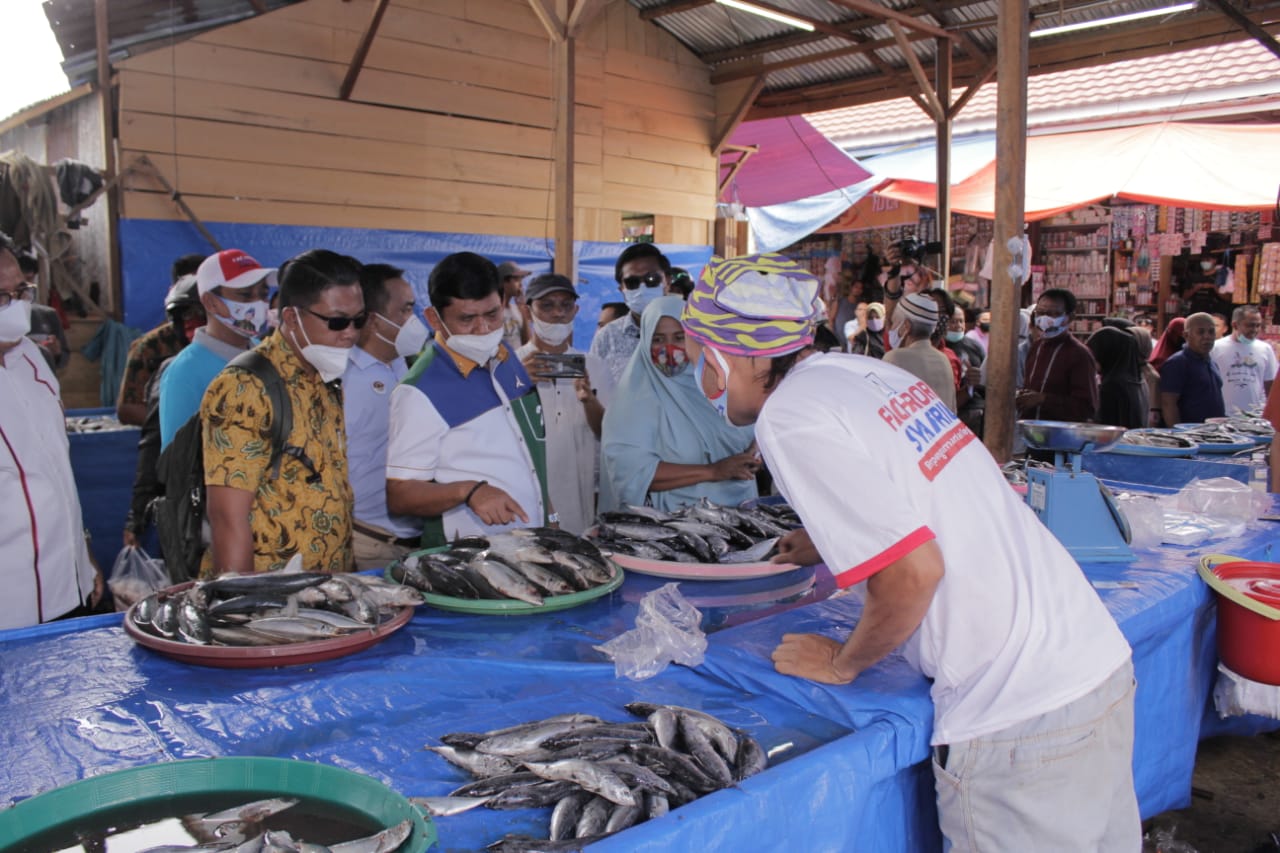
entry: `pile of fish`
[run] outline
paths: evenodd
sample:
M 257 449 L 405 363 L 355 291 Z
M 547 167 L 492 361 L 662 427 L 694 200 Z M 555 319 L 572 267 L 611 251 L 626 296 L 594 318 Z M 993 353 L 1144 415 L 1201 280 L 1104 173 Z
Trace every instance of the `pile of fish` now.
M 256 574 L 227 574 L 211 581 L 199 581 L 183 590 L 162 590 L 134 604 L 127 616 L 136 627 L 162 638 L 191 644 L 237 646 L 268 646 L 327 639 L 355 633 L 372 631 L 402 608 L 422 604 L 421 596 L 413 590 L 367 575 L 280 571 Z
M 1190 450 L 1195 450 L 1199 445 L 1183 432 L 1169 429 L 1141 429 L 1126 431 L 1118 443 L 1127 445 L 1162 448 L 1174 448 Z
M 413 800 L 437 815 L 455 814 L 482 805 L 492 809 L 553 808 L 546 840 L 510 834 L 488 848 L 505 853 L 572 850 L 645 820 L 658 817 L 701 796 L 732 785 L 766 768 L 769 759 L 761 745 L 746 732 L 732 729 L 718 719 L 699 710 L 634 701 L 625 708 L 644 722 L 616 723 L 588 715 L 568 714 L 483 733 L 461 732 L 442 736 L 443 746 L 427 747 L 476 777 L 447 796 Z
M 801 524 L 795 512 L 785 504 L 763 504 L 736 507 L 715 505 L 704 499 L 696 504 L 668 513 L 648 507 L 627 506 L 623 511 L 601 513 L 592 537 L 604 550 L 659 561 L 690 563 L 752 563 L 769 559 L 775 551 L 778 539 Z
M 71 433 L 88 433 L 120 431 L 134 428 L 123 424 L 116 417 L 109 415 L 91 415 L 89 416 L 69 416 L 65 418 L 66 432 Z
M 1236 415 L 1226 421 L 1201 424 L 1181 430 L 1180 434 L 1199 444 L 1220 444 L 1225 445 L 1258 444 L 1270 439 L 1275 433 L 1269 422 L 1264 419 L 1241 415 Z
M 190 846 L 169 844 L 145 849 L 139 853 L 260 853 L 391 853 L 400 848 L 413 832 L 412 822 L 408 820 L 364 838 L 327 845 L 323 845 L 296 839 L 287 831 L 266 829 L 263 825 L 265 821 L 297 804 L 299 800 L 291 798 L 275 798 L 254 802 L 215 813 L 182 817 L 182 827 L 199 842 Z
M 619 570 L 590 542 L 567 532 L 549 528 L 516 529 L 488 537 L 475 536 L 456 539 L 447 551 L 433 554 L 414 554 L 391 565 L 389 573 L 393 580 L 422 591 L 460 599 L 517 600 L 540 607 L 546 598 L 587 591 L 609 583 Z

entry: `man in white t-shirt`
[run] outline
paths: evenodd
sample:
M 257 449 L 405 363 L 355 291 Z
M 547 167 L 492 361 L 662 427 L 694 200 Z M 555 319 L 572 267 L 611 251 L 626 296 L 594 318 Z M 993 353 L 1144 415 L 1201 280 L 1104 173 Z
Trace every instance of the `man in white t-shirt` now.
M 1006 483 L 993 458 L 924 381 L 898 368 L 863 357 L 815 354 L 812 347 L 818 280 L 780 255 L 714 261 L 690 297 L 683 317 L 697 381 L 714 406 L 736 425 L 754 424 L 761 451 L 775 482 L 805 523 L 805 529 L 784 539 L 782 559 L 807 563 L 823 559 L 843 588 L 867 580 L 863 614 L 846 642 L 813 634 L 786 634 L 772 657 L 779 672 L 832 684 L 847 684 L 901 645 L 908 660 L 932 680 L 934 768 L 941 829 L 954 850 L 1135 851 L 1141 847 L 1141 827 L 1132 776 L 1133 682 L 1130 648 L 1072 557 Z M 849 500 L 844 485 L 852 481 L 874 501 Z
M 1257 339 L 1263 325 L 1261 315 L 1257 306 L 1243 305 L 1235 308 L 1232 315 L 1232 335 L 1215 341 L 1210 356 L 1223 380 L 1222 393 L 1226 414 L 1231 415 L 1264 404 L 1277 373 L 1277 357 L 1271 344 Z

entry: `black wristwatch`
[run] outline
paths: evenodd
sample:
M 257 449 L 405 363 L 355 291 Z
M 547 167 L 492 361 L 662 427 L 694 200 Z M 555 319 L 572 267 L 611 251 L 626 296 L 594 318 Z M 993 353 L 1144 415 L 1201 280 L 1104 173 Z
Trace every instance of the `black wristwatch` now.
M 894 291 L 887 287 L 883 287 L 883 292 L 886 297 L 895 301 L 900 299 L 904 293 L 904 288 L 900 287 L 898 290 Z

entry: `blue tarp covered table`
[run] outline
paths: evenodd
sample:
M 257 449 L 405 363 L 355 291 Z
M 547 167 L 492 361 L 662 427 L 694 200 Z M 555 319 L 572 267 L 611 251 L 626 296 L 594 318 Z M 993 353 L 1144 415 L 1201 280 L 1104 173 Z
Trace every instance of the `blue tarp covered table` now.
M 91 550 L 104 572 L 109 574 L 116 556 L 123 546 L 122 535 L 130 503 L 138 455 L 139 427 L 101 431 L 69 433 L 70 456 L 85 525 L 92 536 Z M 112 408 L 68 410 L 67 417 L 115 416 Z
M 844 637 L 861 610 L 856 594 L 818 600 L 832 590 L 828 581 L 806 596 L 777 605 L 745 604 L 763 596 L 750 594 L 708 610 L 714 626 L 705 664 L 693 670 L 673 667 L 647 682 L 621 681 L 594 646 L 633 625 L 638 598 L 657 583 L 633 576 L 612 596 L 575 610 L 537 616 L 499 618 L 449 614 L 422 608 L 404 630 L 366 652 L 335 661 L 279 670 L 219 670 L 184 666 L 136 646 L 122 633 L 117 615 L 0 633 L 0 755 L 0 806 L 89 775 L 170 759 L 228 755 L 280 756 L 327 763 L 366 773 L 405 795 L 439 795 L 464 782 L 464 774 L 423 748 L 448 731 L 488 729 L 571 710 L 625 720 L 624 703 L 639 699 L 700 707 L 757 736 L 772 756 L 767 772 L 600 843 L 598 850 L 866 849 L 904 851 L 941 849 L 927 757 L 932 715 L 927 682 L 894 655 L 847 687 L 831 687 L 776 675 L 768 654 L 786 631 L 816 631 Z M 1202 732 L 1215 661 L 1211 594 L 1195 575 L 1198 549 L 1166 548 L 1142 553 L 1133 565 L 1086 565 L 1092 580 L 1133 582 L 1139 587 L 1099 590 L 1133 647 L 1138 681 L 1134 773 L 1144 817 L 1188 803 L 1196 743 Z M 482 809 L 438 821 L 443 850 L 475 850 L 510 830 L 542 835 L 549 811 L 494 812 Z M 1269 560 L 1276 526 L 1258 521 L 1239 539 L 1215 543 L 1212 550 Z M 690 597 L 706 604 L 731 587 L 703 584 L 685 587 Z M 778 588 L 795 589 L 791 577 L 778 580 Z

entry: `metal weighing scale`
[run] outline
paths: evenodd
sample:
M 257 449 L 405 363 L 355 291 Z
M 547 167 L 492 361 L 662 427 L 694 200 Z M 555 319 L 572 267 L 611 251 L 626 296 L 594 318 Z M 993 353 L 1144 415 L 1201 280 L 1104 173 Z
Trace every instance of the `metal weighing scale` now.
M 1106 450 L 1119 441 L 1125 432 L 1125 428 L 1106 425 L 1036 420 L 1018 420 L 1017 425 L 1028 447 L 1054 452 L 1055 460 L 1054 469 L 1027 467 L 1026 472 L 1028 485 L 1026 501 L 1042 522 L 1058 539 L 1078 562 L 1128 562 L 1135 558 L 1128 544 L 1131 539 L 1129 527 L 1110 494 L 1095 476 L 1082 470 L 1082 453 Z

